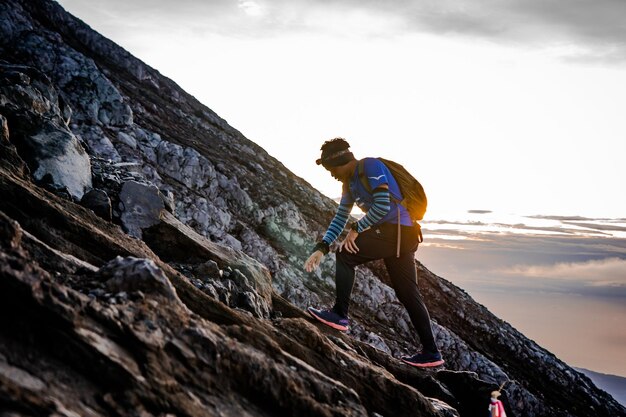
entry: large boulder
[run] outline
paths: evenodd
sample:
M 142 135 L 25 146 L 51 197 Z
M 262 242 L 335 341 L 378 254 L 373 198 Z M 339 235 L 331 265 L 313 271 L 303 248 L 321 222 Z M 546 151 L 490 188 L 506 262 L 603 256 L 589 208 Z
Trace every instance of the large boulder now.
M 24 143 L 18 148 L 27 152 L 24 156 L 32 171 L 33 178 L 37 181 L 53 183 L 66 187 L 71 196 L 77 200 L 81 199 L 86 189 L 91 188 L 91 167 L 89 157 L 74 135 L 66 128 L 53 123 L 45 123 L 29 135 L 23 137 Z
M 124 228 L 131 236 L 142 239 L 142 230 L 159 223 L 161 211 L 166 207 L 157 187 L 135 181 L 128 181 L 123 184 L 119 197 L 120 198 L 121 220 Z
M 112 221 L 112 207 L 111 200 L 105 191 L 100 189 L 93 189 L 86 193 L 83 197 L 81 201 L 82 205 L 92 210 L 95 214 L 104 219 L 108 221 Z

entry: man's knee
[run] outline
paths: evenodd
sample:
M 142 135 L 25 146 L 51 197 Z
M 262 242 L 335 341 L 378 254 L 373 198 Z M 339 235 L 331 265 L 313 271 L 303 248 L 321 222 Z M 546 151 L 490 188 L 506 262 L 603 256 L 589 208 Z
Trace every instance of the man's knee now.
M 359 263 L 356 256 L 344 250 L 345 251 L 337 251 L 336 254 L 336 260 L 338 264 L 341 264 L 347 267 L 352 268 L 356 266 Z
M 394 284 L 394 288 L 396 296 L 401 303 L 406 306 L 416 303 L 420 305 L 424 305 L 424 301 L 421 293 L 417 285 L 413 286 L 402 286 L 396 287 Z
M 349 262 L 347 262 L 349 258 L 349 253 L 345 251 L 337 251 L 336 254 L 336 261 L 339 263 L 347 264 Z

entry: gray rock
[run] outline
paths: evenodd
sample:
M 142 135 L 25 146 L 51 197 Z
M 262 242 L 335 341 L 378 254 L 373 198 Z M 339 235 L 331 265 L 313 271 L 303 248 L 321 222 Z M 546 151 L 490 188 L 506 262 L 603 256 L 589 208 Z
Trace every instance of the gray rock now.
M 156 265 L 152 260 L 132 257 L 123 258 L 118 256 L 101 267 L 96 274 L 99 279 L 105 282 L 106 288 L 112 293 L 126 293 L 140 291 L 144 294 L 151 294 L 164 296 L 170 300 L 176 300 L 180 301 L 173 286 L 161 270 Z
M 248 193 L 240 186 L 236 176 L 229 178 L 221 173 L 220 172 L 217 176 L 219 187 L 227 194 L 229 202 L 233 209 L 244 215 L 250 215 L 254 214 L 258 207 L 253 201 Z
M 203 197 L 199 197 L 196 195 L 191 195 L 181 187 L 181 197 L 177 200 L 175 214 L 182 222 L 191 226 L 199 233 L 204 236 L 216 239 L 223 239 L 230 227 L 232 216 L 228 210 L 223 199 L 218 199 L 210 201 Z
M 211 284 L 205 285 L 207 293 L 211 294 L 215 293 L 215 298 L 232 308 L 238 308 L 248 312 L 254 316 L 260 318 L 270 318 L 271 306 L 244 275 L 238 269 L 229 271 L 225 270 L 222 279 L 210 279 Z
M 158 134 L 147 131 L 136 125 L 132 125 L 132 132 L 135 139 L 138 147 L 143 153 L 146 161 L 153 164 L 157 164 L 158 162 L 156 149 L 162 140 Z
M 21 54 L 38 68 L 51 75 L 54 81 L 65 91 L 67 100 L 75 112 L 74 120 L 88 123 L 123 127 L 132 124 L 132 112 L 120 93 L 110 81 L 97 67 L 93 61 L 57 40 L 37 33 L 27 33 L 16 46 L 16 52 Z
M 165 207 L 165 209 L 171 213 L 174 213 L 176 205 L 175 206 L 174 193 L 170 190 L 165 190 L 161 189 L 160 192 L 161 197 L 163 200 Z
M 220 239 L 220 243 L 222 243 L 238 251 L 242 251 L 242 243 L 237 239 L 233 236 L 227 233 Z
M 215 278 L 219 277 L 220 273 L 219 267 L 217 263 L 211 260 L 206 262 L 199 265 L 195 267 L 195 273 L 201 277 L 211 277 Z
M 71 118 L 73 113 L 72 109 L 68 103 L 67 104 L 63 98 L 62 100 L 62 96 L 59 96 L 59 106 L 61 113 L 62 118 L 65 124 L 65 125 L 69 126 L 71 122 Z
M 179 145 L 165 141 L 161 141 L 157 148 L 157 161 L 160 168 L 164 173 L 182 183 L 192 189 L 199 189 L 204 187 L 210 182 L 215 180 L 216 176 L 214 167 L 206 158 L 201 155 L 193 148 L 184 148 Z
M 237 286 L 245 291 L 255 291 L 255 289 L 251 286 L 249 281 L 246 276 L 237 269 L 234 269 L 229 275 L 229 277 Z
M 272 273 L 278 271 L 280 263 L 278 254 L 270 244 L 256 232 L 248 227 L 242 226 L 243 231 L 240 234 L 240 238 L 242 242 L 242 250 L 248 255 L 264 264 Z
M 65 186 L 73 197 L 80 200 L 86 189 L 91 188 L 91 167 L 89 157 L 74 135 L 67 129 L 51 123 L 46 123 L 39 131 L 25 138 L 28 147 L 32 152 L 27 160 L 32 161 L 33 177 L 37 180 L 42 180 L 46 175 L 50 175 L 55 183 Z
M 128 134 L 121 131 L 117 133 L 117 141 L 133 149 L 137 149 L 137 143 L 135 139 L 131 136 Z
M 81 200 L 81 204 L 85 207 L 91 209 L 95 214 L 104 219 L 111 222 L 112 216 L 112 209 L 111 200 L 107 194 L 104 190 L 96 189 L 92 189 L 84 195 Z
M 126 231 L 132 236 L 141 239 L 142 235 L 142 229 L 152 226 L 160 222 L 160 213 L 165 207 L 157 187 L 140 183 L 135 181 L 128 181 L 123 184 L 119 197 L 122 206 L 121 221 Z
M 34 68 L 0 65 L 4 75 L 0 79 L 0 105 L 9 105 L 15 108 L 24 108 L 31 112 L 40 116 L 50 116 L 59 115 L 58 104 L 58 96 L 56 90 L 45 76 L 39 73 Z M 27 72 L 37 78 L 32 78 L 24 72 Z
M 205 284 L 203 291 L 214 299 L 217 300 L 219 300 L 219 296 L 215 288 L 212 284 Z
M 102 129 L 100 126 L 88 125 L 82 124 L 80 125 L 72 125 L 72 131 L 86 142 L 90 149 L 91 155 L 116 162 L 120 162 L 122 159 L 118 151 L 114 146 L 111 140 Z
M 433 407 L 438 413 L 442 417 L 461 417 L 457 410 L 452 407 L 446 403 L 442 401 L 435 398 L 428 398 L 428 399 Z
M 377 349 L 382 351 L 390 355 L 392 355 L 392 354 L 391 350 L 380 336 L 372 332 L 368 332 L 367 335 L 365 342 Z
M 268 306 L 260 301 L 257 296 L 255 292 L 250 291 L 246 291 L 241 294 L 239 298 L 238 307 L 250 312 L 256 317 L 263 318 L 269 318 L 269 311 Z

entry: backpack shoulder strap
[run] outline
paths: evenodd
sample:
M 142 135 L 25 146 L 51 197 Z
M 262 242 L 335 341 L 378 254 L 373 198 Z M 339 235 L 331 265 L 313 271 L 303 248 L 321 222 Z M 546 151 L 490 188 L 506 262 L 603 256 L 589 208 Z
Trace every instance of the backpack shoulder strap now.
M 361 183 L 367 191 L 371 194 L 373 190 L 372 189 L 366 177 L 364 165 L 364 159 L 358 161 L 357 167 L 357 171 L 359 179 Z M 389 169 L 389 167 L 386 160 L 382 158 L 375 158 L 382 163 Z M 397 203 L 402 203 L 402 200 L 397 200 L 394 196 L 390 194 L 391 200 Z
M 358 161 L 357 168 L 357 172 L 359 179 L 361 183 L 367 191 L 371 194 L 372 190 L 367 180 L 366 175 L 364 169 L 364 160 L 362 159 Z

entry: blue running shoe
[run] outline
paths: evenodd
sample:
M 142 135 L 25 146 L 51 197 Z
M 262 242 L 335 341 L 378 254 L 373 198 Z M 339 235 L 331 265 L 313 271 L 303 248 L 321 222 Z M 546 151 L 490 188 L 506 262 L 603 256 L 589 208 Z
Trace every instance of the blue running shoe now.
M 342 331 L 349 331 L 349 321 L 347 317 L 343 317 L 339 315 L 332 310 L 320 310 L 310 307 L 309 306 L 307 310 L 310 315 L 319 321 L 335 329 Z
M 433 353 L 421 351 L 416 354 L 412 356 L 408 357 L 402 357 L 401 360 L 410 365 L 417 367 L 434 367 L 442 365 L 444 361 L 440 352 Z

